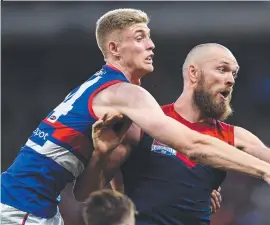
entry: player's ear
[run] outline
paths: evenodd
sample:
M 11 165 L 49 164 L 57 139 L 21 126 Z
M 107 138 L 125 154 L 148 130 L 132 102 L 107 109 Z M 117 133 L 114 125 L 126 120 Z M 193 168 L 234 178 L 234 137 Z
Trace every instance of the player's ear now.
M 194 65 L 190 65 L 188 68 L 188 75 L 189 79 L 193 85 L 195 83 L 198 81 L 199 74 L 199 71 L 197 67 Z
M 118 43 L 114 41 L 110 41 L 108 44 L 109 52 L 113 55 L 117 57 L 118 57 L 120 56 L 119 47 Z

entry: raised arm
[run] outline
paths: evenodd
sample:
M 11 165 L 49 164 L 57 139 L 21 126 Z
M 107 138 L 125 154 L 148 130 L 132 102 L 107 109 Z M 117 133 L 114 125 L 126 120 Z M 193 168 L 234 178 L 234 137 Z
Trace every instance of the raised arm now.
M 124 145 L 119 146 L 123 140 L 126 135 L 126 133 L 132 122 L 127 118 L 120 114 L 114 114 L 108 116 L 106 113 L 103 117 L 93 124 L 92 129 L 93 146 L 94 150 L 92 155 L 89 161 L 87 166 L 80 176 L 76 180 L 73 190 L 74 195 L 77 201 L 84 201 L 88 197 L 90 193 L 103 188 L 108 184 L 111 178 L 108 178 L 110 172 L 112 177 L 114 174 L 114 169 L 117 169 L 116 164 L 120 163 L 121 157 L 126 155 Z M 105 171 L 105 169 L 110 169 L 113 171 Z M 114 150 L 116 154 L 112 154 Z M 109 162 L 113 160 L 116 162 Z
M 110 182 L 112 189 L 119 192 L 124 194 L 125 193 L 124 184 L 123 175 L 120 169 L 120 168 L 116 171 L 115 175 Z
M 112 189 L 124 193 L 124 185 L 122 180 L 122 176 L 120 168 L 121 165 L 125 160 L 129 154 L 128 151 L 130 151 L 130 146 L 126 146 L 121 144 L 115 149 L 108 149 L 109 151 L 113 150 L 112 154 L 100 153 L 98 149 L 94 150 L 93 156 L 90 159 L 87 166 L 80 176 L 76 180 L 73 190 L 74 195 L 77 201 L 82 202 L 93 192 L 104 188 L 111 182 Z
M 235 142 L 235 146 L 241 150 L 247 153 L 264 161 L 270 163 L 270 149 L 264 145 L 264 143 L 256 136 L 249 131 L 243 128 L 239 127 L 235 127 L 234 130 Z
M 270 184 L 270 164 L 262 161 L 241 151 L 238 151 L 233 147 L 222 141 L 212 137 L 198 133 L 177 122 L 164 114 L 160 107 L 151 94 L 141 87 L 127 83 L 120 83 L 109 87 L 98 93 L 93 102 L 93 110 L 98 117 L 100 117 L 107 112 L 120 112 L 128 117 L 147 133 L 156 139 L 168 145 L 191 159 L 203 164 L 207 164 L 217 168 L 242 172 L 257 177 L 263 178 Z

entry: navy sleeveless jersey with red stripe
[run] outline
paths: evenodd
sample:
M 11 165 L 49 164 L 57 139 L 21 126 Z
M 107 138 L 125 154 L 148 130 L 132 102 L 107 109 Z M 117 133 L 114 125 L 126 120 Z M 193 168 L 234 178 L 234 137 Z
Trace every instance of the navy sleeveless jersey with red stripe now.
M 226 172 L 207 166 L 197 164 L 168 146 L 154 139 L 145 133 L 138 147 L 132 152 L 130 157 L 121 168 L 123 174 L 125 191 L 128 196 L 133 200 L 139 213 L 135 220 L 137 225 L 151 225 L 155 224 L 162 225 L 208 225 L 210 221 L 210 195 L 212 191 L 221 185 L 226 176 Z M 164 113 L 190 128 L 199 132 L 213 136 L 233 145 L 234 143 L 234 131 L 233 126 L 218 121 L 212 120 L 207 123 L 191 123 L 182 118 L 174 109 L 173 104 L 162 106 Z
M 101 70 L 96 73 L 80 86 L 71 91 L 61 104 L 60 104 L 39 124 L 20 151 L 13 163 L 1 176 L 1 189 L 2 195 L 1 202 L 43 218 L 50 218 L 54 216 L 56 212 L 58 202 L 57 198 L 67 183 L 73 181 L 82 171 L 92 153 L 92 142 L 91 131 L 93 123 L 97 120 L 92 108 L 92 102 L 94 95 L 103 89 L 119 82 L 129 82 L 124 75 L 118 70 L 108 65 L 104 65 Z

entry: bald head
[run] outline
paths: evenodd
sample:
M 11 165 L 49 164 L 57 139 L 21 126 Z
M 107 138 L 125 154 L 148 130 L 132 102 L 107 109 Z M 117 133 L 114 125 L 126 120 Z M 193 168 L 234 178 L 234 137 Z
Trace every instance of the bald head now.
M 188 54 L 183 65 L 183 75 L 185 79 L 186 70 L 189 68 L 190 65 L 198 66 L 198 67 L 204 63 L 212 60 L 221 59 L 223 58 L 230 61 L 231 62 L 237 63 L 237 62 L 234 56 L 229 49 L 222 45 L 215 43 L 204 43 L 206 44 L 201 44 L 194 47 Z
M 229 49 L 219 44 L 213 43 L 209 43 L 205 44 L 202 44 L 195 47 L 191 50 L 187 56 L 183 66 L 184 88 L 183 92 L 185 96 L 190 96 L 190 97 L 197 108 L 207 117 L 222 120 L 226 119 L 232 113 L 232 109 L 230 105 L 232 91 L 239 68 L 237 61 Z

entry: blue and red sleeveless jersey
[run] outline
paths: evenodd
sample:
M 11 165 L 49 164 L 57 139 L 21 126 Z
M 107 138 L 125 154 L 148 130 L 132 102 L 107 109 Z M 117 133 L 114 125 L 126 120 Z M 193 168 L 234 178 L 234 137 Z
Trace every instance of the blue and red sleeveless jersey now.
M 50 218 L 54 216 L 57 211 L 57 206 L 58 202 L 57 198 L 68 182 L 72 182 L 83 170 L 92 154 L 92 142 L 91 131 L 93 123 L 97 120 L 92 108 L 92 102 L 94 95 L 103 89 L 119 82 L 129 82 L 124 75 L 118 70 L 108 65 L 104 65 L 101 70 L 96 73 L 80 86 L 69 93 L 61 104 L 60 104 L 39 124 L 20 151 L 13 163 L 1 176 L 1 202 L 21 210 L 43 218 Z
M 144 134 L 138 148 L 133 151 L 130 157 L 121 168 L 123 174 L 125 190 L 126 194 L 133 200 L 139 213 L 136 219 L 136 225 L 172 225 L 208 225 L 210 221 L 210 195 L 213 189 L 218 188 L 226 176 L 226 172 L 205 165 L 197 164 L 168 146 L 154 139 L 148 135 Z M 204 134 L 210 135 L 220 139 L 232 145 L 234 144 L 234 131 L 233 126 L 212 119 L 209 123 L 190 123 L 180 116 L 174 109 L 173 104 L 162 106 L 164 113 L 190 128 Z

